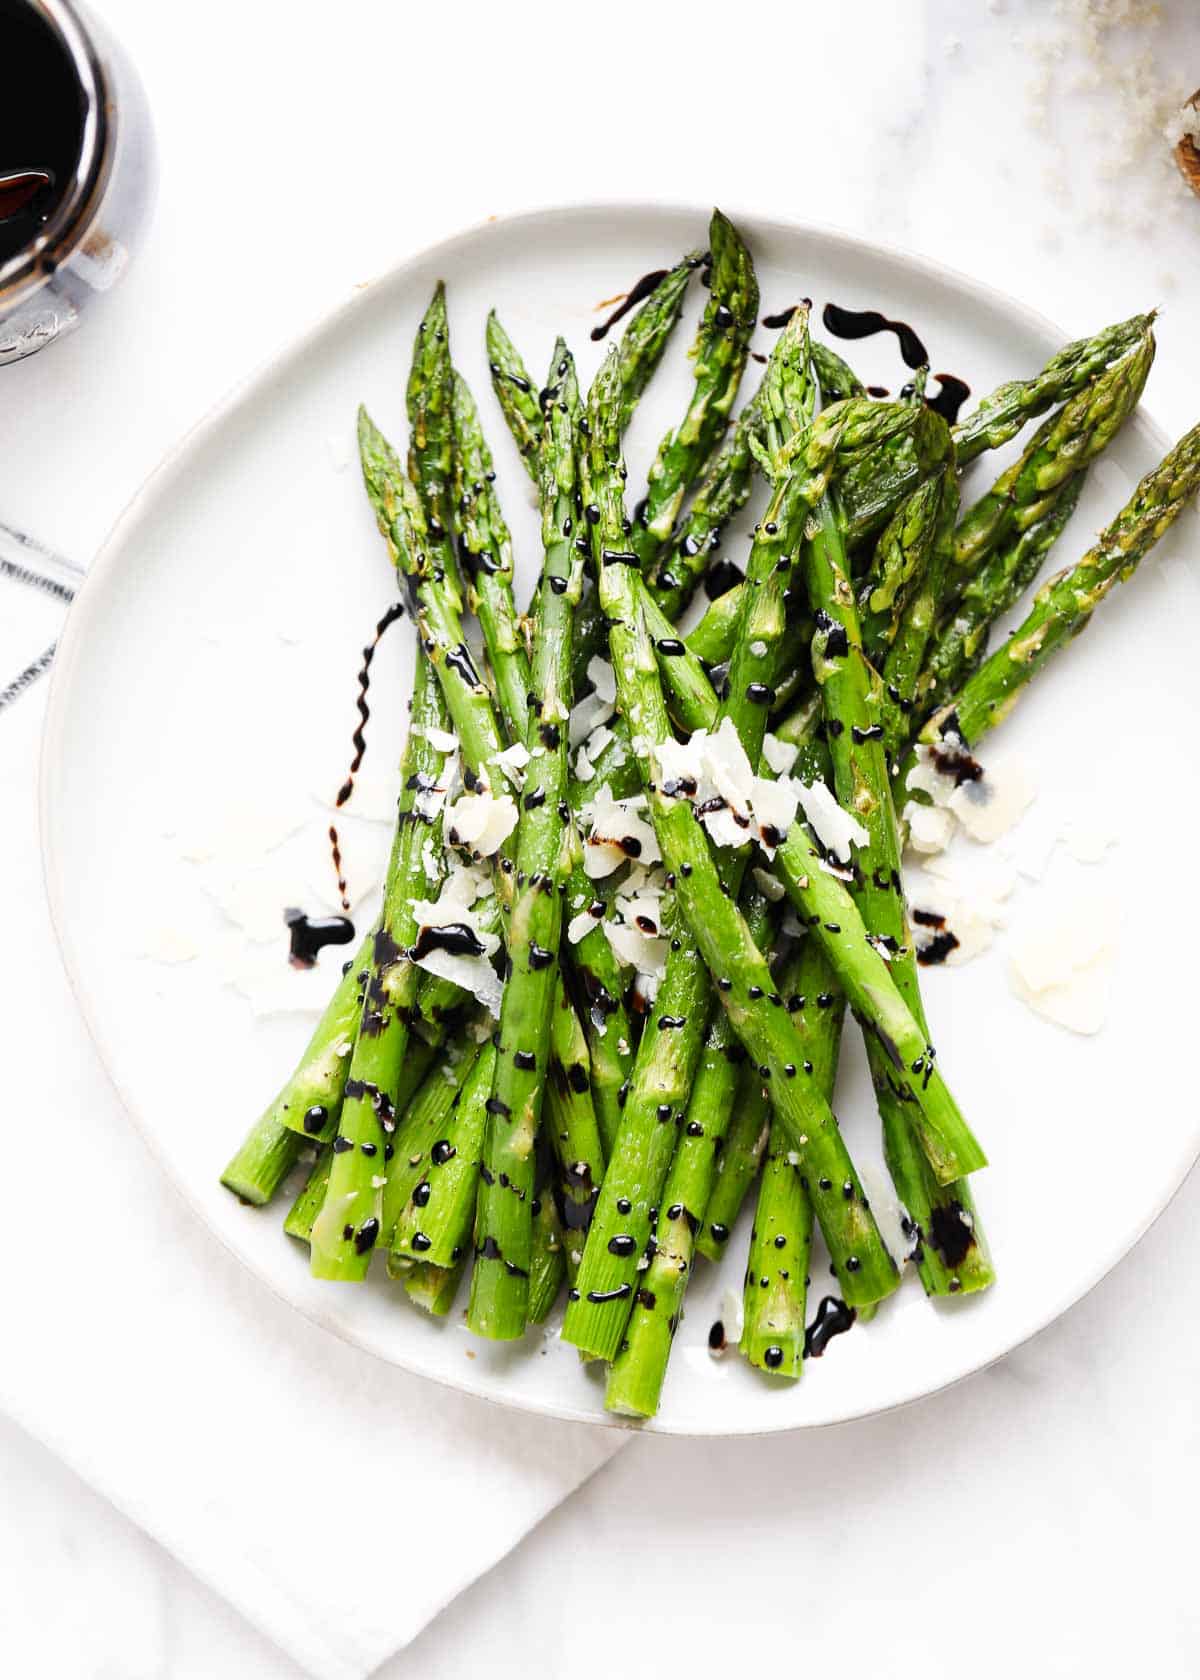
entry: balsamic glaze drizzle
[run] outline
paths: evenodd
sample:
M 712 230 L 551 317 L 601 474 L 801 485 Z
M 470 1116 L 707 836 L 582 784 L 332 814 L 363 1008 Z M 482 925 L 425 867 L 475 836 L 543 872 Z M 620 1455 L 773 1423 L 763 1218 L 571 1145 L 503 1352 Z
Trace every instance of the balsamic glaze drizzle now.
M 669 271 L 661 269 L 644 274 L 623 297 L 614 311 L 606 320 L 592 329 L 590 335 L 592 342 L 598 342 L 604 339 L 612 327 L 637 305 L 653 293 Z
M 911 326 L 904 322 L 890 320 L 877 310 L 848 310 L 829 301 L 823 309 L 822 318 L 825 329 L 840 339 L 856 340 L 874 335 L 882 331 L 890 331 L 896 335 L 901 355 L 906 365 L 914 370 L 928 365 L 928 357 L 924 344 Z
M 821 1357 L 834 1337 L 849 1330 L 856 1320 L 856 1311 L 839 1298 L 827 1296 L 820 1302 L 815 1319 L 805 1329 L 804 1354 L 805 1359 Z
M 284 910 L 284 920 L 289 929 L 290 937 L 289 961 L 294 968 L 307 969 L 315 966 L 318 954 L 325 946 L 348 944 L 355 936 L 354 923 L 346 916 L 310 917 L 297 907 Z

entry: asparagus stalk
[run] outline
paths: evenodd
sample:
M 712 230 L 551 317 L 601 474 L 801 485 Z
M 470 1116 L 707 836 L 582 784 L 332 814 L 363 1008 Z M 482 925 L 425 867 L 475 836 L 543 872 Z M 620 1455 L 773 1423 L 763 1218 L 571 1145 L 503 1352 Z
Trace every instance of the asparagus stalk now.
M 967 583 L 949 621 L 938 631 L 927 654 L 923 644 L 916 659 L 909 662 L 906 675 L 919 668 L 919 678 L 905 690 L 913 705 L 904 731 L 893 726 L 888 737 L 911 734 L 912 721 L 942 703 L 983 659 L 992 625 L 1018 601 L 1041 571 L 1046 558 L 1074 512 L 1086 478 L 1085 471 L 1072 475 L 1048 500 L 1047 510 L 992 554 L 976 575 Z M 889 684 L 900 679 L 885 672 Z
M 903 622 L 908 604 L 919 589 L 933 561 L 935 539 L 940 527 L 939 517 L 946 498 L 956 487 L 952 457 L 943 471 L 928 478 L 902 502 L 877 543 L 868 578 L 858 597 L 863 650 L 867 658 L 880 670 Z
M 517 841 L 517 895 L 508 932 L 508 977 L 501 1003 L 498 1058 L 488 1112 L 468 1319 L 471 1329 L 497 1340 L 521 1336 L 527 1324 L 535 1141 L 545 1085 L 553 1006 L 559 982 L 558 957 L 562 924 L 562 893 L 568 870 L 567 735 L 571 706 L 571 639 L 573 613 L 582 589 L 582 559 L 573 537 L 577 486 L 574 434 L 579 402 L 573 360 L 560 340 L 543 400 L 545 417 L 539 472 L 543 525 L 544 566 L 541 588 L 541 627 L 531 675 L 520 687 L 532 703 L 531 748 Z
M 822 508 L 820 529 L 806 548 L 805 567 L 810 599 L 819 624 L 812 658 L 822 701 L 834 789 L 843 806 L 852 811 L 865 830 L 866 842 L 855 848 L 855 897 L 876 947 L 889 953 L 891 977 L 922 1033 L 928 1035 L 900 870 L 900 849 L 880 713 L 881 683 L 864 658 L 836 508 L 829 497 Z M 928 1238 L 918 1263 L 927 1293 L 939 1294 L 986 1288 L 994 1276 L 968 1189 L 964 1181 L 948 1182 L 946 1141 L 911 1098 L 912 1075 L 923 1076 L 927 1062 L 899 1073 L 877 1036 L 866 1034 L 867 1052 L 883 1127 L 885 1155 L 901 1201 Z M 980 1151 L 967 1132 L 955 1147 Z
M 1071 342 L 1061 350 L 1032 378 L 1007 382 L 982 399 L 977 408 L 953 429 L 958 461 L 964 466 L 985 450 L 999 448 L 1012 439 L 1029 419 L 1038 417 L 1084 388 L 1102 369 L 1125 354 L 1148 334 L 1155 318 L 1154 310 L 1113 325 L 1092 336 Z
M 745 1198 L 758 1173 L 767 1144 L 771 1121 L 769 1101 L 764 1083 L 755 1066 L 747 1063 L 741 1069 L 723 1148 L 716 1163 L 716 1172 L 702 1226 L 696 1237 L 696 1251 L 715 1263 L 721 1260 Z
M 463 610 L 462 584 L 453 543 L 453 464 L 454 442 L 453 383 L 444 282 L 439 281 L 418 329 L 407 387 L 407 410 L 410 429 L 409 474 L 425 513 L 426 525 L 424 534 L 431 566 L 439 570 L 449 606 L 457 614 Z
M 389 1268 L 396 1262 L 419 1263 L 446 1269 L 454 1268 L 469 1248 L 474 1216 L 486 1119 L 486 1104 L 491 1093 L 496 1061 L 496 1048 L 488 1042 L 466 1059 L 466 1076 L 453 1097 L 444 1137 L 435 1140 L 429 1154 L 429 1163 L 398 1216 L 390 1241 Z
M 390 1175 L 398 1137 L 402 1144 L 410 1135 L 413 1107 L 439 1058 L 439 1052 L 414 1034 L 397 1089 L 396 1108 L 401 1118 L 395 1135 L 384 1147 L 381 1174 Z M 311 1241 L 312 1227 L 324 1201 L 333 1159 L 332 1150 L 321 1148 L 305 1184 L 297 1195 L 285 1220 L 284 1230 L 307 1243 Z M 384 1212 L 383 1235 L 387 1239 L 395 1213 Z
M 1129 351 L 1146 334 L 1153 321 L 1153 314 L 1133 317 L 1091 337 L 1067 345 L 1033 378 L 1005 383 L 981 402 L 977 410 L 950 431 L 961 468 L 986 449 L 998 448 L 1015 436 L 1027 420 L 1040 416 L 1082 390 L 1103 368 Z M 911 454 L 884 466 L 868 459 L 842 481 L 840 489 L 848 539 L 852 545 L 884 524 L 898 505 L 925 476 L 919 461 Z
M 727 1018 L 719 1011 L 710 1028 L 688 1104 L 683 1128 L 664 1184 L 658 1216 L 619 1352 L 610 1370 L 606 1393 L 606 1408 L 627 1416 L 652 1416 L 657 1409 L 671 1349 L 694 1260 L 696 1237 L 702 1227 L 730 1115 L 740 1064 L 745 1062 L 745 1051 L 727 1026 Z M 760 897 L 746 919 L 761 943 L 765 943 L 771 920 L 767 902 Z
M 305 1137 L 266 1114 L 255 1123 L 222 1173 L 220 1181 L 247 1205 L 262 1206 L 270 1202 L 297 1162 L 305 1146 Z
M 317 1151 L 305 1182 L 295 1197 L 284 1222 L 284 1232 L 308 1244 L 311 1240 L 312 1229 L 325 1198 L 332 1162 L 332 1153 L 327 1148 Z
M 456 372 L 453 379 L 454 450 L 453 475 L 459 562 L 467 587 L 467 604 L 482 626 L 502 717 L 518 722 L 521 730 L 512 739 L 523 738 L 530 678 L 521 628 L 512 593 L 512 546 L 494 487 L 495 473 L 474 400 L 464 379 Z
M 745 365 L 757 316 L 758 289 L 750 253 L 731 222 L 718 210 L 713 211 L 709 231 L 711 271 L 710 293 L 692 351 L 695 381 L 688 409 L 679 427 L 664 436 L 649 474 L 646 498 L 634 519 L 630 542 L 647 570 L 670 537 L 686 493 L 725 430 Z
M 777 1377 L 799 1377 L 803 1360 L 808 1267 L 813 1218 L 809 1187 L 781 1124 L 772 1119 L 760 1184 L 743 1294 L 743 1328 L 739 1349 L 751 1364 Z M 829 965 L 817 942 L 807 937 L 787 961 L 779 982 L 783 993 L 813 1001 L 796 1013 L 814 1083 L 827 1102 L 832 1100 L 844 1014 Z M 813 1006 L 818 996 L 831 1000 L 824 1006 Z M 832 1193 L 817 1184 L 816 1195 Z
M 631 319 L 619 343 L 622 392 L 621 427 L 626 430 L 640 398 L 658 366 L 679 319 L 690 278 L 702 261 L 699 253 L 692 252 L 667 272 Z M 527 470 L 536 483 L 538 478 L 538 455 L 544 424 L 539 398 L 531 376 L 517 348 L 493 309 L 487 317 L 486 344 L 493 387 L 505 420 Z
M 703 260 L 700 252 L 690 252 L 666 274 L 631 320 L 618 345 L 619 374 L 621 386 L 620 424 L 622 432 L 627 429 L 636 405 L 661 361 L 670 338 L 678 323 L 690 278 Z
M 464 1258 L 447 1269 L 423 1264 L 411 1267 L 405 1274 L 403 1282 L 406 1294 L 413 1303 L 432 1316 L 445 1317 L 451 1313 L 467 1263 Z
M 1100 373 L 1040 427 L 1019 458 L 965 514 L 955 534 L 943 610 L 948 615 L 967 581 L 978 574 L 986 561 L 1030 524 L 1047 516 L 1058 490 L 1075 474 L 1085 469 L 1109 445 L 1139 401 L 1155 352 L 1154 334 L 1148 329 L 1127 354 Z
M 637 1058 L 627 1104 L 563 1332 L 586 1352 L 612 1359 L 628 1312 L 640 1253 L 648 1243 L 674 1142 L 673 1120 L 678 1124 L 701 1052 L 712 996 L 694 938 L 685 927 L 674 926 L 664 979 L 655 1004 L 658 1032 L 646 1031 Z M 772 447 L 777 451 L 811 413 L 806 313 L 801 315 L 782 337 L 773 354 L 764 401 Z M 775 568 L 796 511 L 781 489 L 759 531 L 749 568 L 768 601 L 746 635 L 761 635 L 764 655 L 778 643 Z M 612 481 L 614 460 L 619 463 L 619 435 L 615 420 L 615 367 L 610 363 L 593 389 L 588 430 L 592 468 L 598 480 Z M 657 656 L 668 647 L 667 670 L 676 677 L 684 665 L 682 646 L 658 617 L 641 580 L 630 574 L 629 597 L 652 616 Z M 727 709 L 735 724 L 757 732 L 756 754 L 766 716 L 747 670 Z M 712 689 L 702 670 L 691 672 L 693 705 L 684 705 L 687 728 L 706 726 L 714 722 Z M 658 1336 L 657 1323 L 675 1315 L 668 1310 L 644 1332 L 651 1347 L 644 1361 L 661 1374 L 670 1342 Z M 730 854 L 724 861 L 725 887 L 735 894 L 746 859 Z M 586 510 L 596 531 L 602 527 L 605 509 L 593 498 Z M 601 570 L 601 600 L 612 620 Z M 611 550 L 600 547 L 598 558 L 602 569 Z M 640 1352 L 634 1355 L 635 1370 L 644 1362 Z M 617 509 L 608 510 L 611 523 L 617 523 Z M 700 1108 L 711 1107 L 701 1092 Z
M 366 488 L 381 532 L 404 585 L 423 649 L 440 682 L 448 711 L 471 773 L 484 787 L 503 786 L 502 774 L 493 764 L 504 748 L 489 690 L 477 670 L 465 640 L 460 615 L 440 548 L 432 546 L 421 498 L 404 473 L 396 454 L 362 407 L 358 421 L 360 455 Z
M 543 1324 L 556 1302 L 566 1274 L 564 1237 L 552 1195 L 546 1187 L 533 1204 L 533 1239 L 529 1291 L 529 1321 L 533 1324 Z
M 814 340 L 811 347 L 813 369 L 819 385 L 822 405 L 828 407 L 836 402 L 851 398 L 861 398 L 867 395 L 866 389 L 847 362 L 830 347 L 821 342 Z
M 276 1124 L 313 1141 L 328 1141 L 335 1133 L 354 1036 L 361 1008 L 359 976 L 368 968 L 374 944 L 374 929 L 360 946 L 353 960 L 344 965 L 343 974 L 294 1071 L 261 1116 L 245 1145 L 255 1153 L 260 1146 L 251 1142 L 261 1127 L 264 1140 Z M 236 1156 L 221 1181 L 228 1182 L 228 1175 L 236 1176 Z
M 764 418 L 759 392 L 753 394 L 733 423 L 726 439 L 703 474 L 686 513 L 658 555 L 652 573 L 646 578 L 655 600 L 668 619 L 677 620 L 708 572 L 721 541 L 723 528 L 749 499 L 756 463 L 751 441 L 761 436 Z
M 777 1004 L 769 970 L 735 904 L 724 897 L 717 868 L 688 800 L 664 791 L 661 764 L 664 749 L 673 741 L 653 652 L 627 554 L 621 547 L 624 531 L 621 465 L 604 409 L 612 404 L 613 374 L 606 367 L 594 386 L 589 410 L 592 491 L 601 512 L 592 537 L 598 558 L 601 598 L 610 620 L 613 661 L 621 705 L 633 734 L 645 742 L 648 803 L 664 861 L 675 877 L 678 900 L 737 1032 L 767 1079 L 801 1153 L 814 1167 L 854 1179 L 853 1169 L 831 1112 L 797 1078 L 796 1037 L 781 1001 Z M 837 1274 L 854 1300 L 878 1300 L 896 1286 L 895 1269 L 859 1192 L 826 1221 L 825 1234 Z M 660 1021 L 660 1030 L 674 1030 L 674 1023 Z
M 381 1238 L 390 1251 L 398 1221 L 422 1178 L 428 1173 L 435 1145 L 446 1138 L 454 1104 L 474 1064 L 470 1046 L 457 1036 L 450 1044 L 446 1058 L 432 1066 L 408 1103 L 383 1167 Z M 389 1255 L 389 1271 L 397 1270 Z
M 326 1202 L 313 1228 L 311 1266 L 314 1277 L 359 1282 L 365 1275 L 379 1234 L 382 1200 L 377 1179 L 386 1143 L 396 1127 L 396 1092 L 410 1039 L 410 1024 L 422 974 L 407 954 L 418 932 L 412 901 L 430 892 L 426 853 L 440 859 L 442 816 L 437 789 L 444 788 L 445 755 L 430 738 L 445 730 L 446 718 L 439 684 L 427 658 L 418 650 L 410 727 L 402 764 L 396 835 L 389 864 L 381 923 L 376 932 L 367 985 L 344 1090 Z
M 1132 497 L 1079 562 L 1048 581 L 1038 593 L 1025 620 L 1008 641 L 989 656 L 952 699 L 931 718 L 919 736 L 923 743 L 960 742 L 969 749 L 1008 715 L 1028 682 L 1059 649 L 1084 629 L 1102 600 L 1117 584 L 1130 578 L 1143 558 L 1180 515 L 1200 485 L 1200 425 L 1185 435 L 1159 464 L 1141 480 Z
M 888 541 L 892 527 L 900 523 L 904 529 L 903 541 L 926 548 L 926 556 L 917 586 L 899 616 L 882 658 L 875 654 L 884 682 L 879 712 L 888 756 L 893 757 L 906 742 L 925 692 L 924 663 L 938 615 L 960 497 L 953 458 L 942 471 L 917 489 L 899 508 L 880 545 Z
M 530 373 L 493 308 L 487 316 L 485 339 L 493 388 L 507 426 L 527 471 L 536 483 L 538 472 L 538 458 L 543 422 L 540 405 Z

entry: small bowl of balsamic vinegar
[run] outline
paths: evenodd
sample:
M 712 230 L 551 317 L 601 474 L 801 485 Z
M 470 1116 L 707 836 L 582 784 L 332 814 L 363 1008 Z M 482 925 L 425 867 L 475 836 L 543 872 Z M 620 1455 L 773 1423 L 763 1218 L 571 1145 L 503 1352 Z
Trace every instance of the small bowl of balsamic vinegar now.
M 123 52 L 95 20 L 71 0 L 0 0 L 0 365 L 23 359 L 74 328 L 88 308 L 119 280 L 148 220 L 154 188 L 154 138 L 142 86 Z

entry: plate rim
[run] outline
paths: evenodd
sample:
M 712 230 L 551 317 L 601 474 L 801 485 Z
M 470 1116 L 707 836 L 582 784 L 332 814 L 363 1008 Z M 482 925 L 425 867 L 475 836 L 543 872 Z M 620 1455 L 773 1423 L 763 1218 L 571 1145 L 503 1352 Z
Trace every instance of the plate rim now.
M 508 1410 L 600 1428 L 702 1439 L 753 1437 L 832 1428 L 879 1416 L 941 1394 L 998 1363 L 1036 1339 L 1081 1302 L 1134 1251 L 1183 1186 L 1200 1157 L 1200 1137 L 1169 1188 L 1117 1248 L 1106 1253 L 1068 1300 L 1056 1303 L 1009 1346 L 930 1386 L 829 1419 L 783 1419 L 777 1425 L 717 1428 L 599 1414 L 559 1401 L 506 1396 L 465 1371 L 459 1377 L 386 1352 L 350 1325 L 331 1318 L 293 1297 L 256 1265 L 210 1217 L 199 1196 L 172 1165 L 153 1124 L 126 1089 L 115 1057 L 107 1051 L 69 928 L 50 801 L 51 766 L 60 762 L 71 708 L 72 679 L 89 620 L 121 566 L 123 553 L 143 520 L 211 438 L 281 372 L 328 335 L 336 333 L 383 288 L 401 285 L 410 273 L 445 253 L 447 258 L 495 228 L 534 230 L 539 224 L 604 213 L 627 217 L 692 217 L 703 223 L 712 207 L 697 201 L 632 198 L 588 198 L 573 204 L 533 204 L 461 225 L 390 265 L 338 303 L 314 314 L 298 333 L 251 368 L 170 445 L 124 505 L 100 545 L 67 616 L 52 668 L 39 752 L 37 784 L 38 829 L 43 881 L 58 952 L 84 1025 L 113 1093 L 160 1171 L 202 1227 L 271 1294 L 310 1323 L 395 1369 Z M 815 239 L 867 258 L 883 258 L 961 292 L 1008 319 L 1019 318 L 1038 333 L 1066 343 L 1070 333 L 1022 299 L 939 260 L 891 242 L 867 238 L 835 225 L 772 215 L 736 206 L 727 211 L 735 222 L 764 234 Z M 1170 448 L 1170 437 L 1140 404 L 1128 424 L 1145 435 L 1161 456 Z

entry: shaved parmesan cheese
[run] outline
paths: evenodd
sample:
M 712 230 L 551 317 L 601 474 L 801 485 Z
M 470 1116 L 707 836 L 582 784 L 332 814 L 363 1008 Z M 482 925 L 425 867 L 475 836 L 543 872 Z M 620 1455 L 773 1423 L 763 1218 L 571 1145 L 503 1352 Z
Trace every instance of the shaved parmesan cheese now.
M 784 776 L 790 774 L 799 752 L 799 746 L 781 740 L 769 731 L 764 737 L 762 751 L 764 761 L 776 775 Z
M 496 796 L 490 793 L 464 794 L 446 811 L 447 834 L 451 844 L 462 846 L 478 856 L 489 856 L 495 853 L 516 827 L 519 814 L 511 795 Z
M 990 764 L 982 777 L 965 781 L 955 789 L 947 805 L 971 839 L 982 843 L 991 843 L 1015 825 L 1034 798 L 1035 789 L 1027 770 L 1019 759 L 1009 755 Z
M 595 729 L 588 738 L 586 745 L 587 756 L 594 763 L 613 739 L 613 733 L 607 726 L 602 724 Z
M 797 778 L 791 782 L 806 818 L 820 843 L 844 864 L 851 860 L 851 845 L 865 846 L 869 840 L 868 832 L 852 815 L 840 806 L 827 786 L 819 781 L 807 786 Z
M 595 768 L 588 754 L 586 745 L 581 745 L 578 749 L 574 763 L 574 771 L 577 780 L 584 783 L 589 782 L 595 778 Z
M 866 1199 L 874 1216 L 885 1245 L 900 1270 L 913 1256 L 919 1241 L 918 1233 L 907 1211 L 897 1197 L 891 1180 L 869 1156 L 859 1160 L 859 1172 Z
M 524 744 L 518 741 L 514 743 L 493 758 L 492 762 L 498 767 L 515 790 L 519 792 L 524 785 L 525 779 L 524 771 L 530 761 L 530 753 Z
M 431 726 L 425 730 L 425 737 L 437 751 L 448 754 L 457 750 L 459 746 L 459 739 L 454 733 Z
M 424 970 L 462 988 L 477 998 L 493 1016 L 499 1016 L 502 991 L 501 983 L 492 964 L 485 957 L 461 955 L 434 948 L 419 959 L 418 966 Z
M 411 907 L 419 929 L 455 926 L 464 926 L 472 932 L 483 948 L 481 955 L 461 954 L 434 947 L 414 960 L 423 970 L 459 985 L 478 999 L 495 1015 L 499 1012 L 501 984 L 490 960 L 501 944 L 498 936 L 482 927 L 479 914 L 457 896 L 464 888 L 448 881 L 437 901 L 414 900 Z
M 611 947 L 620 962 L 637 970 L 640 974 L 660 977 L 665 971 L 668 942 L 662 937 L 649 937 L 630 923 L 606 919 L 602 925 Z
M 591 826 L 584 852 L 584 867 L 589 876 L 598 879 L 612 873 L 630 858 L 646 864 L 662 861 L 654 828 L 637 813 L 646 804 L 642 795 L 619 801 L 613 799 L 606 786 L 590 808 Z
M 954 828 L 954 818 L 952 812 L 944 807 L 927 805 L 911 801 L 904 807 L 903 820 L 907 828 L 907 844 L 913 851 L 927 855 L 939 853 L 950 843 Z
M 1115 916 L 1111 906 L 1100 899 L 1082 898 L 1049 911 L 1015 938 L 1010 947 L 1009 979 L 1012 990 L 1030 1008 L 1052 1022 L 1080 1034 L 1095 1034 L 1105 1023 L 1116 942 Z
M 567 924 L 566 935 L 569 943 L 578 944 L 597 923 L 597 919 L 592 916 L 589 910 L 583 910 L 571 918 Z
M 592 683 L 596 694 L 611 705 L 615 704 L 617 692 L 615 674 L 610 663 L 599 655 L 595 655 L 589 662 L 587 673 L 588 678 Z
M 571 712 L 568 735 L 570 747 L 575 748 L 585 741 L 598 726 L 612 717 L 614 709 L 612 701 L 603 699 L 599 694 L 593 693 L 581 699 Z

